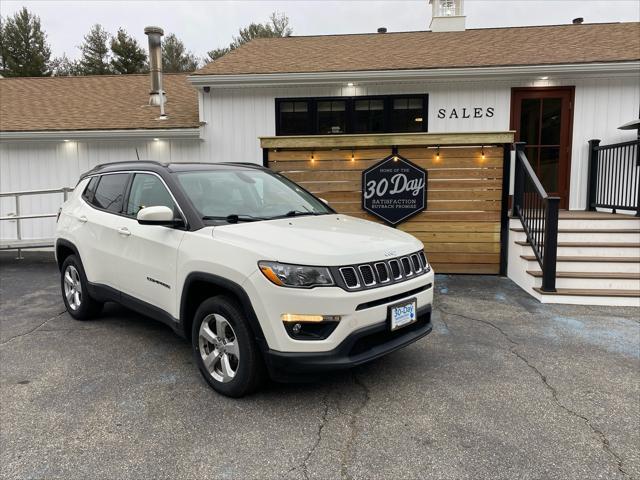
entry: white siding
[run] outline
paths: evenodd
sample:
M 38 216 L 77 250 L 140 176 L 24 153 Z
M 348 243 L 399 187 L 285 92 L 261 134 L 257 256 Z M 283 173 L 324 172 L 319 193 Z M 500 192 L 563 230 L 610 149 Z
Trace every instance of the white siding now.
M 583 209 L 586 203 L 587 140 L 598 137 L 605 143 L 633 139 L 635 132 L 617 130 L 618 126 L 638 117 L 640 101 L 640 81 L 636 75 L 615 77 L 567 78 L 544 80 L 511 80 L 426 82 L 368 84 L 351 87 L 340 85 L 215 89 L 203 94 L 202 119 L 208 123 L 203 129 L 205 156 L 212 161 L 248 161 L 260 163 L 262 159 L 258 137 L 275 135 L 275 98 L 289 97 L 366 95 L 412 93 L 429 93 L 428 128 L 430 132 L 504 131 L 510 128 L 511 87 L 548 86 L 575 86 L 575 97 L 571 169 L 570 209 Z M 494 108 L 493 117 L 461 119 L 437 118 L 438 110 L 455 108 L 459 110 L 464 107 Z
M 169 140 L 149 141 L 100 141 L 38 142 L 0 142 L 0 192 L 61 188 L 74 186 L 82 173 L 101 163 L 132 160 L 136 159 L 136 147 L 141 159 L 149 159 L 168 162 L 201 161 L 201 140 Z M 22 214 L 55 213 L 62 202 L 62 194 L 43 195 L 22 197 L 20 205 Z M 37 238 L 52 237 L 54 229 L 55 218 L 22 220 L 22 238 Z M 7 239 L 15 238 L 15 221 L 1 221 L 0 226 L 0 238 Z M 15 212 L 15 202 L 12 197 L 0 199 L 0 217 Z

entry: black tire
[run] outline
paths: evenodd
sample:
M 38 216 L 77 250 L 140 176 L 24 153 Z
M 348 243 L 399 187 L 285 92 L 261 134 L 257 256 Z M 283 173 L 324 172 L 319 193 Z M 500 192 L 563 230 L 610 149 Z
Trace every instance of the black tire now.
M 61 290 L 64 304 L 70 316 L 77 320 L 87 320 L 92 318 L 99 314 L 103 307 L 103 303 L 96 300 L 89 295 L 88 287 L 88 283 L 81 261 L 74 255 L 70 255 L 64 259 L 61 269 Z M 77 278 L 79 282 L 81 292 L 79 305 L 72 304 L 67 297 L 65 290 L 65 275 L 69 270 L 69 273 L 74 272 L 74 268 L 77 273 Z
M 261 386 L 266 377 L 263 359 L 256 343 L 255 338 L 245 318 L 243 310 L 233 299 L 223 296 L 217 296 L 205 300 L 196 311 L 192 326 L 192 348 L 195 361 L 201 373 L 209 385 L 218 392 L 229 397 L 242 397 L 255 391 Z M 216 379 L 205 365 L 203 356 L 208 354 L 207 350 L 214 349 L 213 344 L 207 342 L 201 352 L 200 329 L 205 318 L 210 326 L 213 321 L 215 326 L 212 330 L 217 327 L 215 313 L 223 318 L 231 328 L 226 327 L 227 336 L 234 337 L 239 353 L 239 357 L 236 364 L 233 354 L 229 353 L 228 361 L 235 364 L 235 375 L 229 380 L 223 381 Z M 213 369 L 216 370 L 216 365 L 222 370 L 221 360 L 213 364 Z

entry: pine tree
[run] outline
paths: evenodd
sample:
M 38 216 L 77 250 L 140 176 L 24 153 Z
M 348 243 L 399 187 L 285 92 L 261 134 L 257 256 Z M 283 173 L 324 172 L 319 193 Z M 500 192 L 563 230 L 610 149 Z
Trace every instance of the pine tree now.
M 291 35 L 293 31 L 289 24 L 289 19 L 284 13 L 273 12 L 270 17 L 268 22 L 264 24 L 258 23 L 252 23 L 248 26 L 239 30 L 239 35 L 235 37 L 229 46 L 215 49 L 208 52 L 209 61 L 214 61 L 229 52 L 247 43 L 256 38 L 263 38 L 286 37 Z
M 4 76 L 18 77 L 29 76 L 51 76 L 49 65 L 51 51 L 46 39 L 46 35 L 41 27 L 40 18 L 23 8 L 12 17 L 7 18 L 4 22 L 0 22 L 0 67 Z
M 116 73 L 125 74 L 140 73 L 148 70 L 147 59 L 147 55 L 145 51 L 138 43 L 135 39 L 128 35 L 124 29 L 120 28 L 115 36 L 111 40 L 111 49 L 113 56 L 110 63 L 113 71 Z
M 85 75 L 99 75 L 112 73 L 109 58 L 109 49 L 107 45 L 107 41 L 111 35 L 100 25 L 96 23 L 87 35 L 85 35 L 83 44 L 79 47 L 82 53 L 79 63 L 80 74 Z
M 162 46 L 162 54 L 163 70 L 168 73 L 177 72 L 190 72 L 196 70 L 199 65 L 199 59 L 191 52 L 186 50 L 182 41 L 177 38 L 175 34 L 171 33 L 165 37 Z
M 75 76 L 81 74 L 79 62 L 76 60 L 71 60 L 64 54 L 60 57 L 54 58 L 51 62 L 51 68 L 53 76 Z

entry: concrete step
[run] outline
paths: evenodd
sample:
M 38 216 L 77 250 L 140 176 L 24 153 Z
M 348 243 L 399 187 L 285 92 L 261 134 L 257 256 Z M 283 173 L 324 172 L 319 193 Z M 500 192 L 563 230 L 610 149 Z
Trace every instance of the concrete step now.
M 561 288 L 557 288 L 555 292 L 544 292 L 541 288 L 535 287 L 534 290 L 541 295 L 554 295 L 567 296 L 612 297 L 617 297 L 640 298 L 640 290 L 623 290 L 601 289 L 581 289 Z
M 640 289 L 640 273 L 608 272 L 558 272 L 556 276 L 556 288 L 589 289 L 637 290 Z M 534 287 L 540 287 L 542 283 L 542 272 L 539 270 L 528 270 L 527 273 L 534 278 Z

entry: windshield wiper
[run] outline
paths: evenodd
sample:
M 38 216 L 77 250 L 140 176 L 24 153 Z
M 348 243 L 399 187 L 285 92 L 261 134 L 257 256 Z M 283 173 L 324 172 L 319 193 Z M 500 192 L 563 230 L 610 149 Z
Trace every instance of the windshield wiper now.
M 316 215 L 321 215 L 324 213 L 310 211 L 310 210 L 303 211 L 299 210 L 292 210 L 281 216 L 284 217 L 291 217 L 309 215 L 318 216 Z
M 265 220 L 265 218 L 248 215 L 231 214 L 227 216 L 203 216 L 201 220 L 225 220 L 229 223 L 234 224 L 240 222 L 251 222 Z

